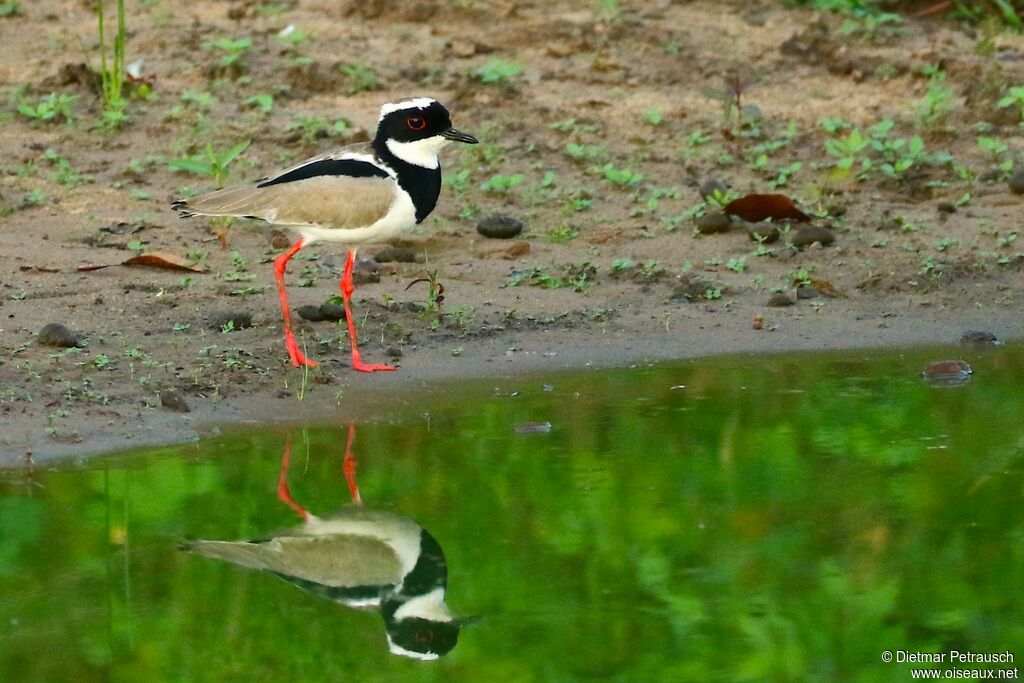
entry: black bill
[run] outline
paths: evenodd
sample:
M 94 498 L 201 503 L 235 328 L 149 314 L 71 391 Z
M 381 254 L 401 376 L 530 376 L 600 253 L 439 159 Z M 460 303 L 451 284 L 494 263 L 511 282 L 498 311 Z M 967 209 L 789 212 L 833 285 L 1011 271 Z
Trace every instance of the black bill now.
M 471 144 L 477 144 L 479 141 L 473 136 L 453 128 L 449 128 L 440 135 L 449 140 Z

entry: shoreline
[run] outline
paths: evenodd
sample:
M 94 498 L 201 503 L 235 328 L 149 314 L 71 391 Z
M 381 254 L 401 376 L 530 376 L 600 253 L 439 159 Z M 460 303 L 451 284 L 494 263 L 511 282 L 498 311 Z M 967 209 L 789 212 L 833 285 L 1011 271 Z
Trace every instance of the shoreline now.
M 250 424 L 286 426 L 301 423 L 392 418 L 410 413 L 419 399 L 450 394 L 462 383 L 487 380 L 520 382 L 545 375 L 735 355 L 772 357 L 790 353 L 838 352 L 869 353 L 924 347 L 957 349 L 961 334 L 979 328 L 994 332 L 1002 343 L 1024 338 L 1024 320 L 1013 310 L 935 311 L 927 319 L 911 310 L 899 314 L 870 312 L 847 303 L 842 313 L 790 315 L 775 314 L 765 322 L 767 327 L 778 324 L 777 329 L 754 330 L 751 321 L 758 308 L 736 303 L 725 317 L 719 314 L 695 324 L 702 311 L 666 328 L 651 320 L 640 337 L 630 330 L 643 329 L 641 313 L 602 332 L 578 329 L 553 329 L 512 332 L 468 343 L 456 359 L 441 343 L 423 347 L 404 357 L 397 373 L 355 374 L 339 361 L 328 360 L 341 386 L 307 385 L 305 398 L 285 397 L 271 384 L 215 400 L 189 399 L 190 413 L 178 413 L 155 407 L 138 411 L 137 417 L 119 425 L 89 411 L 76 414 L 62 425 L 62 432 L 76 435 L 74 442 L 60 442 L 40 426 L 40 416 L 31 410 L 6 415 L 0 470 L 111 455 L 140 448 L 182 445 Z

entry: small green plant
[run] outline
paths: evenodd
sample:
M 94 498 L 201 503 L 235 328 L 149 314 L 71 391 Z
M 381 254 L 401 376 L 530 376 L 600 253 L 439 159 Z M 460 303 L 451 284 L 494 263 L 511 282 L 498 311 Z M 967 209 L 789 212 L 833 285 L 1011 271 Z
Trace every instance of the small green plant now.
M 301 141 L 305 144 L 310 144 L 318 139 L 341 133 L 351 128 L 351 123 L 345 119 L 340 118 L 331 123 L 326 117 L 318 115 L 302 115 L 297 117 L 285 127 L 285 132 L 299 132 Z
M 376 90 L 379 86 L 377 75 L 370 69 L 361 65 L 355 64 L 341 64 L 339 69 L 343 75 L 347 77 L 349 81 L 349 85 L 347 89 L 347 94 L 352 95 L 365 91 Z
M 737 273 L 743 273 L 746 269 L 746 256 L 742 256 L 737 258 L 731 258 L 727 261 L 726 266 L 729 269 Z
M 1019 110 L 1021 119 L 1021 126 L 1024 127 L 1024 86 L 1015 86 L 1009 88 L 1008 93 L 999 100 L 997 104 L 999 108 L 1006 108 L 1015 107 Z
M 538 267 L 534 267 L 524 271 L 518 271 L 506 279 L 505 287 L 516 287 L 524 282 L 530 285 L 546 289 L 567 287 L 581 293 L 586 292 L 592 285 L 597 271 L 596 267 L 590 261 L 585 261 L 580 264 L 569 264 L 563 267 L 561 276 L 553 275 Z
M 861 155 L 870 144 L 859 130 L 854 129 L 844 138 L 826 140 L 825 145 L 827 153 L 835 159 L 833 166 L 838 171 L 838 175 L 848 175 L 860 158 L 862 168 L 870 167 L 870 162 L 866 157 L 861 159 Z
M 20 0 L 5 0 L 0 3 L 0 17 L 11 16 L 21 13 L 21 7 Z
M 953 90 L 947 85 L 947 73 L 937 66 L 929 66 L 922 69 L 922 73 L 929 77 L 929 85 L 923 97 L 916 103 L 914 107 L 918 124 L 927 127 L 936 127 L 942 125 L 955 107 L 955 98 Z
M 653 126 L 660 126 L 663 122 L 663 116 L 661 110 L 651 107 L 644 110 L 643 115 L 646 121 Z
M 516 62 L 493 58 L 472 73 L 483 83 L 504 84 L 523 72 L 524 67 Z
M 252 46 L 252 40 L 248 38 L 233 39 L 225 37 L 205 42 L 203 46 L 208 49 L 221 53 L 218 63 L 221 68 L 235 70 L 244 70 L 245 66 L 244 61 L 246 55 Z
M 565 152 L 573 161 L 582 162 L 594 162 L 602 160 L 607 156 L 607 152 L 603 147 L 596 145 L 589 145 L 574 143 L 567 143 Z
M 854 128 L 853 124 L 841 117 L 836 117 L 827 116 L 819 118 L 819 124 L 825 131 L 831 135 L 834 135 L 842 131 Z
M 27 118 L 47 123 L 59 123 L 64 122 L 69 123 L 73 121 L 72 105 L 78 99 L 78 95 L 71 95 L 63 93 L 51 93 L 40 98 L 34 103 L 24 99 L 19 101 L 16 108 L 19 113 Z
M 204 153 L 171 160 L 169 166 L 171 170 L 192 173 L 198 175 L 212 177 L 217 187 L 221 187 L 228 178 L 230 165 L 251 143 L 247 140 L 232 147 L 222 152 L 215 151 L 211 144 L 207 143 Z
M 604 179 L 617 186 L 624 188 L 630 188 L 635 187 L 641 183 L 645 176 L 642 174 L 627 168 L 617 168 L 610 162 L 598 168 Z
M 78 173 L 72 168 L 68 159 L 52 149 L 48 149 L 44 152 L 43 159 L 56 169 L 49 175 L 50 179 L 62 185 L 74 187 L 85 183 L 89 181 L 82 175 Z
M 490 192 L 501 194 L 505 194 L 512 188 L 522 183 L 524 179 L 524 174 L 503 175 L 497 174 L 481 184 L 481 189 Z
M 243 104 L 247 106 L 252 107 L 265 114 L 269 113 L 273 110 L 274 104 L 274 96 L 269 93 L 260 93 L 243 100 Z

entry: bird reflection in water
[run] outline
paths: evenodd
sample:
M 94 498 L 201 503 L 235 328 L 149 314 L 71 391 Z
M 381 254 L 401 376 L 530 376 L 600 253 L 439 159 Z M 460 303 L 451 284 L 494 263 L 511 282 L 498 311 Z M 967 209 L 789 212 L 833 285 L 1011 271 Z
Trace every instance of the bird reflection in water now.
M 291 449 L 290 442 L 284 447 L 277 490 L 278 498 L 296 512 L 304 524 L 260 540 L 234 541 L 197 540 L 184 546 L 192 552 L 250 568 L 268 571 L 305 590 L 356 609 L 379 612 L 384 621 L 391 653 L 421 660 L 434 660 L 455 648 L 461 627 L 471 619 L 454 618 L 444 601 L 447 582 L 446 560 L 440 546 L 430 533 L 408 517 L 363 507 L 355 476 L 356 460 L 352 450 L 356 427 L 350 422 L 343 467 L 352 502 L 336 514 L 320 519 L 292 498 L 288 483 Z

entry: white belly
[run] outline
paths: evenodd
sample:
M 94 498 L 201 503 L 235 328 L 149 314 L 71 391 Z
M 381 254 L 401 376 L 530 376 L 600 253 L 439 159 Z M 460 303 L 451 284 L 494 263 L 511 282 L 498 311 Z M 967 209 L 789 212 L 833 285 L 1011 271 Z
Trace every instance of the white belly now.
M 410 197 L 406 192 L 396 192 L 394 200 L 384 216 L 371 225 L 357 228 L 335 228 L 313 225 L 290 226 L 302 235 L 307 243 L 319 240 L 352 245 L 384 241 L 413 228 L 416 224 L 416 209 Z

